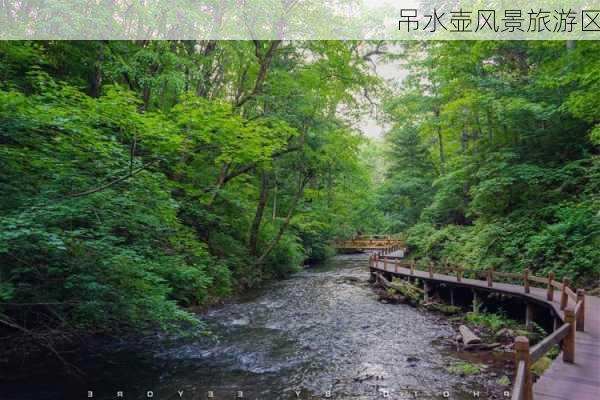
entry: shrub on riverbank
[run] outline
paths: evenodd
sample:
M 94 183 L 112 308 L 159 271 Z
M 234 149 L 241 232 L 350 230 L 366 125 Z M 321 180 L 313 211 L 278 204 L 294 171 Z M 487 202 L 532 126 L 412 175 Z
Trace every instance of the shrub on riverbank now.
M 473 363 L 465 361 L 460 361 L 454 363 L 446 368 L 447 371 L 453 374 L 464 376 L 469 376 L 478 374 L 484 371 L 488 367 L 484 364 L 478 363 Z
M 518 322 L 508 317 L 502 312 L 493 313 L 483 312 L 480 304 L 475 304 L 472 311 L 468 312 L 466 315 L 466 321 L 473 325 L 484 326 L 490 329 L 495 333 L 503 328 L 516 329 L 520 328 L 521 326 Z
M 569 278 L 579 287 L 596 288 L 600 275 L 600 161 L 599 155 L 600 129 L 597 109 L 600 86 L 597 76 L 600 70 L 600 43 L 579 41 L 573 50 L 558 42 L 504 42 L 482 41 L 404 45 L 407 69 L 407 77 L 402 92 L 390 98 L 386 105 L 387 116 L 392 122 L 392 128 L 386 136 L 388 171 L 381 193 L 381 205 L 394 220 L 396 231 L 406 231 L 409 248 L 415 255 L 476 270 L 493 267 L 500 271 L 521 272 L 527 268 L 540 277 L 553 272 L 558 279 Z
M 266 42 L 211 42 L 213 53 L 198 52 L 193 41 L 83 42 L 0 42 L 0 338 L 1 350 L 27 339 L 58 358 L 64 345 L 89 335 L 147 334 L 158 329 L 174 330 L 198 322 L 188 307 L 209 305 L 227 296 L 291 274 L 309 257 L 317 259 L 331 255 L 326 238 L 372 228 L 373 201 L 372 176 L 360 154 L 366 141 L 331 111 L 344 104 L 351 108 L 353 92 L 379 81 L 360 66 L 363 62 L 350 43 Z M 219 63 L 219 78 L 208 79 L 206 68 L 211 71 Z M 332 80 L 323 78 L 329 72 L 350 79 Z M 269 54 L 268 61 L 256 54 Z

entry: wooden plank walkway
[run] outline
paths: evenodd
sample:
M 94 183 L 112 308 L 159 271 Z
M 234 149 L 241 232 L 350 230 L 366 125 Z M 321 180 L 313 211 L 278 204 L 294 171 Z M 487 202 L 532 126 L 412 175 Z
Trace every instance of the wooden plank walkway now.
M 534 399 L 539 400 L 595 400 L 600 399 L 600 299 L 592 296 L 586 296 L 585 323 L 585 332 L 577 331 L 575 337 L 575 363 L 571 364 L 563 362 L 562 357 L 557 357 L 550 367 L 534 385 Z
M 562 356 L 556 357 L 551 366 L 534 385 L 534 400 L 600 400 L 600 299 L 592 296 L 586 296 L 585 319 L 585 332 L 577 331 L 575 337 L 575 363 L 571 364 L 563 362 Z M 394 275 L 417 278 L 427 281 L 432 281 L 451 284 L 455 286 L 470 287 L 488 291 L 494 291 L 522 297 L 533 301 L 551 306 L 556 314 L 564 321 L 564 314 L 560 308 L 560 291 L 555 292 L 554 301 L 548 301 L 545 288 L 530 287 L 530 293 L 525 293 L 523 286 L 514 284 L 494 282 L 492 287 L 488 287 L 488 281 L 463 278 L 460 282 L 453 276 L 436 273 L 431 278 L 428 271 L 416 270 L 411 275 L 411 270 L 400 266 L 396 267 L 393 262 L 388 262 L 386 269 L 381 259 L 373 264 L 373 268 L 381 271 L 385 271 Z M 575 307 L 575 302 L 569 298 L 569 305 Z

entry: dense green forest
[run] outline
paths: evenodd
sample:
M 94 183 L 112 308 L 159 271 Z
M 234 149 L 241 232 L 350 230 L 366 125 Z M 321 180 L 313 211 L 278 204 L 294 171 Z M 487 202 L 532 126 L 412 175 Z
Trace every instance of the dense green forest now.
M 83 333 L 108 334 L 199 323 L 192 311 L 271 280 L 284 278 L 304 264 L 318 262 L 334 254 L 328 242 L 335 237 L 352 237 L 356 232 L 405 234 L 413 256 L 479 269 L 493 266 L 507 271 L 530 268 L 539 275 L 551 271 L 594 287 L 600 274 L 600 164 L 597 157 L 600 134 L 600 44 L 596 42 L 418 42 L 403 43 L 319 41 L 156 41 L 0 42 L 0 331 L 38 344 L 52 351 Z M 379 101 L 382 105 L 381 119 L 391 127 L 381 143 L 367 138 L 353 126 Z M 398 89 L 377 75 L 372 65 L 391 61 L 408 74 Z
M 407 73 L 401 92 L 386 102 L 386 113 L 392 127 L 386 138 L 388 167 L 380 202 L 393 231 L 407 231 L 410 248 L 419 256 L 474 269 L 493 268 L 518 271 L 529 268 L 539 275 L 553 272 L 559 277 L 574 279 L 578 284 L 597 285 L 600 274 L 600 161 L 597 154 L 600 134 L 600 42 L 540 42 L 536 41 L 458 42 L 405 43 L 403 56 Z
M 290 274 L 304 263 L 319 261 L 333 254 L 329 239 L 377 229 L 383 215 L 375 208 L 376 192 L 364 152 L 370 144 L 350 123 L 360 116 L 363 91 L 376 92 L 382 84 L 367 65 L 376 45 L 358 42 L 194 42 L 172 41 L 148 42 L 0 42 L 0 227 L 0 325 L 13 333 L 23 333 L 49 347 L 80 332 L 107 333 L 156 327 L 175 328 L 181 321 L 196 322 L 186 307 L 208 305 L 221 298 Z

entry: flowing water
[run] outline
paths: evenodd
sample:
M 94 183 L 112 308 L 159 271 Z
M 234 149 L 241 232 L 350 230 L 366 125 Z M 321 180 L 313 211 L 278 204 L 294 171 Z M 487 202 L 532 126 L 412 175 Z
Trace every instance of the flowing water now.
M 305 270 L 286 280 L 275 283 L 244 299 L 207 312 L 203 316 L 211 333 L 210 337 L 189 341 L 179 340 L 159 348 L 150 345 L 126 346 L 108 356 L 91 356 L 83 361 L 82 368 L 89 374 L 84 383 L 48 375 L 37 379 L 34 385 L 12 384 L 0 398 L 10 400 L 53 400 L 88 398 L 87 390 L 93 390 L 95 399 L 116 399 L 118 391 L 123 391 L 124 399 L 147 399 L 151 390 L 154 399 L 206 399 L 210 390 L 217 399 L 234 399 L 240 390 L 246 399 L 292 399 L 325 398 L 328 394 L 337 399 L 368 399 L 383 397 L 388 390 L 391 398 L 414 398 L 414 391 L 418 391 L 418 398 L 438 398 L 444 390 L 450 391 L 452 398 L 472 398 L 469 390 L 483 389 L 477 379 L 467 379 L 448 372 L 446 367 L 457 360 L 442 339 L 454 335 L 454 330 L 443 318 L 406 306 L 380 303 L 367 283 L 368 272 L 366 255 L 348 255 L 337 257 L 326 265 Z

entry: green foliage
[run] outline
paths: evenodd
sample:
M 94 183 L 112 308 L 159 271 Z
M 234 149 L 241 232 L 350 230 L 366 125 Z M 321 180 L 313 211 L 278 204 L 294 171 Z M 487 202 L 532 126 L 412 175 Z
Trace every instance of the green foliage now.
M 559 345 L 554 345 L 547 351 L 546 356 L 547 357 L 551 359 L 555 359 L 559 355 L 561 350 Z
M 513 328 L 518 326 L 517 322 L 509 318 L 505 315 L 501 313 L 488 313 L 477 311 L 473 311 L 467 313 L 466 319 L 469 323 L 480 326 L 484 326 L 490 329 L 495 332 L 502 328 Z
M 532 364 L 531 369 L 532 373 L 537 377 L 538 377 L 542 376 L 545 371 L 550 367 L 552 363 L 552 359 L 546 356 L 542 356 L 542 357 Z
M 0 265 L 0 331 L 14 337 L 28 330 L 51 341 L 64 333 L 133 332 L 154 328 L 175 329 L 183 323 L 198 323 L 187 307 L 210 304 L 217 299 L 273 279 L 282 279 L 295 271 L 306 261 L 315 262 L 333 254 L 327 243 L 332 237 L 353 235 L 358 229 L 375 230 L 383 215 L 375 209 L 374 179 L 363 157 L 365 140 L 334 112 L 344 108 L 354 117 L 360 112 L 355 94 L 377 87 L 379 80 L 370 73 L 358 51 L 372 44 L 353 42 L 203 42 L 181 41 L 141 42 L 39 42 L 0 42 Z
M 504 375 L 501 377 L 496 381 L 498 385 L 506 386 L 510 385 L 510 379 L 508 376 Z
M 454 363 L 446 368 L 447 371 L 453 374 L 464 376 L 469 376 L 478 374 L 482 372 L 486 369 L 486 365 L 479 363 L 473 363 L 465 361 L 460 361 Z
M 519 271 L 529 267 L 537 276 L 553 272 L 558 278 L 569 277 L 578 285 L 595 285 L 600 275 L 600 217 L 597 133 L 598 119 L 596 110 L 600 61 L 597 42 L 579 42 L 573 51 L 556 42 L 444 42 L 440 43 L 410 43 L 405 46 L 409 73 L 400 96 L 388 99 L 386 111 L 394 126 L 386 138 L 391 150 L 388 156 L 390 168 L 384 186 L 382 207 L 396 223 L 407 227 L 408 243 L 416 256 L 458 265 L 477 270 L 494 267 L 500 270 Z M 414 187 L 413 193 L 405 195 L 406 187 Z
M 432 193 L 433 165 L 427 153 L 427 149 L 423 144 L 417 130 L 413 126 L 394 130 L 387 134 L 392 142 L 390 151 L 393 156 L 388 175 L 382 188 L 381 205 L 389 214 L 393 224 L 389 229 L 393 232 L 400 232 L 415 224 L 418 220 L 421 213 L 428 203 Z
M 411 283 L 401 279 L 394 279 L 390 282 L 390 286 L 405 297 L 406 297 L 409 302 L 414 305 L 418 305 L 422 302 L 424 297 L 424 293 L 422 289 L 415 285 Z
M 270 253 L 265 262 L 266 266 L 264 272 L 266 275 L 266 279 L 281 279 L 287 277 L 292 273 L 298 271 L 305 259 L 304 249 L 298 237 L 292 233 L 284 234 L 278 246 Z

